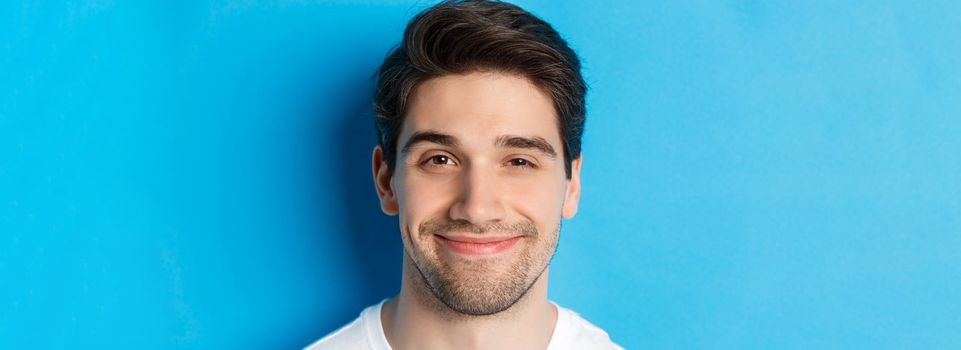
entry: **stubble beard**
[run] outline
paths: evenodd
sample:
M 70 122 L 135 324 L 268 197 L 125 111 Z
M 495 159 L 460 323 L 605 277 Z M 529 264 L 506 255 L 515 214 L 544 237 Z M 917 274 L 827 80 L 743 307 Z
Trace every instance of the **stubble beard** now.
M 523 242 L 526 246 L 510 263 L 506 270 L 491 268 L 502 261 L 479 259 L 462 259 L 452 260 L 445 258 L 439 246 L 429 245 L 434 248 L 429 252 L 425 246 L 415 250 L 413 243 L 413 233 L 409 232 L 406 253 L 417 271 L 423 288 L 416 288 L 429 290 L 434 299 L 442 304 L 457 316 L 488 316 L 498 314 L 509 309 L 526 296 L 530 290 L 547 268 L 556 250 L 559 234 L 560 222 L 550 234 L 539 233 L 531 221 L 508 225 L 492 225 L 481 227 L 463 221 L 443 222 L 429 220 L 419 225 L 418 234 L 425 239 L 434 240 L 433 235 L 446 233 L 452 231 L 482 233 L 500 232 L 524 236 Z

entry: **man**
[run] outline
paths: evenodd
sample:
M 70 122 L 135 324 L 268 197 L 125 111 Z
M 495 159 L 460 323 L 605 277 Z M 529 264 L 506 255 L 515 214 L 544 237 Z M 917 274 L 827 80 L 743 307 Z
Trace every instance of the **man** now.
M 583 128 L 585 87 L 578 58 L 550 25 L 512 4 L 486 1 L 449 1 L 431 7 L 410 20 L 401 43 L 380 66 L 374 104 L 379 141 L 372 154 L 374 182 L 384 213 L 398 216 L 404 251 L 402 283 L 399 295 L 364 310 L 358 319 L 311 345 L 310 349 L 618 349 L 604 331 L 547 299 L 548 265 L 557 245 L 561 219 L 575 216 L 580 192 L 580 141 Z

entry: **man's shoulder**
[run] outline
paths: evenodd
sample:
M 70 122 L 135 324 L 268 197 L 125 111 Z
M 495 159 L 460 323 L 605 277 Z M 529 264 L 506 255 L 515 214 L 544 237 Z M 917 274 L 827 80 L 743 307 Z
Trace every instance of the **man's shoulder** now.
M 556 334 L 558 348 L 571 349 L 624 349 L 611 340 L 608 334 L 602 329 L 582 317 L 575 311 L 557 305 L 559 315 L 558 320 L 555 330 L 567 334 Z
M 380 317 L 380 309 L 383 301 L 363 310 L 355 320 L 306 347 L 304 350 L 323 350 L 366 349 L 382 349 L 386 343 L 386 339 L 372 339 L 372 337 L 378 337 L 383 338 L 382 331 L 371 334 L 370 329 L 381 330 Z
M 362 324 L 362 317 L 358 317 L 357 319 L 320 339 L 305 348 L 304 350 L 329 350 L 352 349 L 357 349 L 359 344 L 364 344 L 365 341 L 364 328 Z
M 369 334 L 368 329 L 381 330 L 379 319 L 381 303 L 369 307 L 363 311 L 357 319 L 306 347 L 304 350 L 331 350 L 354 349 L 389 349 L 382 331 L 375 334 Z M 557 305 L 558 319 L 553 336 L 548 349 L 623 349 L 611 340 L 605 331 L 583 318 L 577 313 L 569 309 Z

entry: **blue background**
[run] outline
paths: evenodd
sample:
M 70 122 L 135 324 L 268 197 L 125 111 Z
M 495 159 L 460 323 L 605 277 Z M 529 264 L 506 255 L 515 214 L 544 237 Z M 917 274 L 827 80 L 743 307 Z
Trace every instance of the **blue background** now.
M 551 274 L 550 297 L 596 323 L 626 348 L 941 349 L 961 346 L 961 1 L 859 1 L 525 2 L 520 3 L 555 25 L 582 56 L 591 91 L 584 147 L 583 197 L 578 217 L 565 222 Z M 372 74 L 411 16 L 428 2 L 357 2 L 5 1 L 0 4 L 0 348 L 278 349 L 302 347 L 354 318 L 363 307 L 397 293 L 401 247 L 394 218 L 381 215 L 370 178 L 369 158 L 374 136 L 369 109 Z

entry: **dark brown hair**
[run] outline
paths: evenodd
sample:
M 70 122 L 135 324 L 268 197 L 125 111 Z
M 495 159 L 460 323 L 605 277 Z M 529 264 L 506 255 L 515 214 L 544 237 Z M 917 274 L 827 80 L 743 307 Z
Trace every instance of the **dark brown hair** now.
M 515 5 L 498 1 L 468 0 L 464 1 L 444 1 L 416 15 L 407 25 L 402 42 L 385 59 L 377 73 L 377 88 L 373 103 L 378 137 L 389 171 L 393 172 L 396 162 L 398 138 L 411 94 L 420 83 L 439 76 L 480 71 L 496 71 L 525 77 L 550 96 L 557 114 L 567 177 L 571 177 L 571 162 L 579 156 L 585 118 L 585 102 L 586 85 L 580 73 L 580 63 L 576 54 L 549 24 Z

